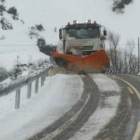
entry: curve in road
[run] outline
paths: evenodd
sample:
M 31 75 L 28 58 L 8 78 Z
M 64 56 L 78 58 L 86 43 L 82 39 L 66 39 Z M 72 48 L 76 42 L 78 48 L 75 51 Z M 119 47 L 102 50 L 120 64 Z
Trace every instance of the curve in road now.
M 81 76 L 84 83 L 84 89 L 83 96 L 86 96 L 86 100 L 83 102 L 85 103 L 76 110 L 78 111 L 74 113 L 76 114 L 70 113 L 74 111 L 72 109 L 69 113 L 73 114 L 74 115 L 70 117 L 72 118 L 65 117 L 68 115 L 64 115 L 64 117 L 60 118 L 60 120 L 56 122 L 53 123 L 55 124 L 45 129 L 41 132 L 37 134 L 31 138 L 27 139 L 30 140 L 66 140 L 73 136 L 75 132 L 77 132 L 84 124 L 94 112 L 96 109 L 98 105 L 100 96 L 100 92 L 99 92 L 98 88 L 91 77 L 90 76 L 85 74 L 84 76 Z M 62 120 L 67 120 L 65 121 L 60 121 Z
M 122 140 L 140 140 L 140 91 L 139 93 L 140 89 L 140 85 L 139 87 L 140 84 L 135 78 L 129 75 L 119 75 L 121 74 L 115 76 L 115 77 L 124 83 L 128 90 L 129 91 L 129 95 L 131 99 L 132 103 L 132 111 L 130 120 L 124 133 L 121 139 Z

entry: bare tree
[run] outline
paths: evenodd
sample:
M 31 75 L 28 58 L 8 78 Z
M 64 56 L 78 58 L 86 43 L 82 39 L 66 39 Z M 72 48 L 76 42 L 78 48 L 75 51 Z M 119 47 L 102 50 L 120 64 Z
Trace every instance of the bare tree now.
M 138 66 L 137 63 L 138 65 L 138 60 L 136 56 L 135 55 L 131 56 L 133 57 L 132 60 L 132 70 L 131 68 L 132 72 L 131 74 L 137 74 L 138 70 Z
M 119 50 L 117 52 L 117 70 L 121 73 L 122 73 L 123 67 L 124 66 L 123 59 L 123 52 L 121 48 L 119 48 Z
M 109 48 L 107 51 L 108 54 L 110 58 L 110 68 L 114 70 L 118 71 L 122 73 L 136 74 L 137 73 L 138 65 L 137 67 L 138 62 L 137 58 L 134 53 L 135 45 L 134 41 L 132 40 L 127 41 L 126 45 L 124 49 L 118 48 L 120 37 L 119 35 L 112 32 L 109 32 L 108 36 Z
M 132 72 L 133 65 L 132 67 L 133 63 L 133 60 L 134 56 L 133 58 L 134 45 L 134 41 L 133 40 L 131 41 L 127 41 L 127 46 L 126 46 L 128 50 L 128 63 L 129 69 L 129 73 L 133 73 Z
M 120 37 L 118 34 L 111 32 L 109 32 L 108 35 L 108 39 L 110 46 L 110 56 L 113 68 L 114 69 L 117 71 L 118 67 L 117 62 L 117 57 L 118 59 L 117 54 L 118 56 L 117 52 L 117 48 L 119 43 Z

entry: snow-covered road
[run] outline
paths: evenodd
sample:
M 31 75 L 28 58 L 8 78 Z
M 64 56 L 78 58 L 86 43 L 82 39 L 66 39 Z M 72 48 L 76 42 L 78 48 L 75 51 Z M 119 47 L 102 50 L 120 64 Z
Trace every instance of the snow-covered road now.
M 90 75 L 93 79 L 97 85 L 101 93 L 101 97 L 102 96 L 100 100 L 99 105 L 96 110 L 93 114 L 89 119 L 79 131 L 75 133 L 75 135 L 71 138 L 68 140 L 91 140 L 103 129 L 106 124 L 110 122 L 111 119 L 115 116 L 119 102 L 120 102 L 120 91 L 121 91 L 117 83 L 116 82 L 105 75 L 101 74 L 90 74 Z M 109 93 L 110 93 L 110 96 L 107 96 L 104 94 Z
M 29 137 L 43 129 L 45 127 L 50 125 L 51 124 L 66 113 L 66 112 L 70 110 L 73 105 L 79 100 L 82 94 L 83 90 L 83 84 L 82 80 L 79 76 L 75 75 L 60 75 L 59 73 L 59 75 L 48 77 L 46 81 L 44 86 L 40 89 L 39 94 L 32 94 L 32 98 L 29 100 L 26 99 L 26 88 L 22 89 L 21 94 L 21 106 L 19 110 L 15 110 L 14 107 L 14 103 L 15 93 L 12 93 L 6 96 L 0 98 L 0 140 L 23 140 Z
M 44 128 L 50 125 L 59 118 L 61 117 L 72 108 L 73 105 L 77 103 L 78 99 L 79 101 L 84 90 L 84 84 L 80 76 L 76 75 L 70 75 L 58 74 L 51 77 L 47 77 L 45 84 L 42 88 L 40 88 L 39 94 L 32 93 L 32 98 L 28 100 L 26 97 L 26 93 L 27 87 L 23 88 L 21 92 L 21 105 L 19 110 L 14 110 L 14 103 L 15 93 L 12 93 L 6 96 L 0 97 L 0 140 L 24 140 L 30 137 L 39 132 Z M 80 140 L 91 139 L 98 134 L 103 127 L 115 116 L 118 105 L 120 101 L 120 93 L 121 91 L 119 87 L 116 82 L 105 75 L 101 74 L 92 74 L 90 75 L 98 87 L 101 94 L 101 98 L 98 106 L 96 110 L 93 114 L 78 132 L 75 133 L 74 137 L 70 138 L 70 140 Z M 35 83 L 33 83 L 33 87 L 35 87 Z M 107 92 L 109 95 L 106 96 Z

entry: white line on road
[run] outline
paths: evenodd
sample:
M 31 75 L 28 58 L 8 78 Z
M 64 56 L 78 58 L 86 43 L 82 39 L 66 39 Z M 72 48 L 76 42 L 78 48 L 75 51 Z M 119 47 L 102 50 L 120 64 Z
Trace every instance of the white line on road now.
M 128 82 L 116 76 L 113 77 L 115 77 L 122 81 L 131 87 L 133 90 L 137 95 L 140 101 L 140 94 L 136 88 Z M 139 140 L 140 136 L 140 122 L 138 122 L 138 123 L 134 136 L 132 140 Z
M 139 140 L 140 136 L 140 121 L 137 126 L 137 127 L 136 131 L 132 140 Z
M 128 91 L 132 94 L 134 94 L 133 90 L 129 87 L 127 87 Z
M 140 101 L 140 94 L 136 88 L 128 82 L 116 76 L 113 76 L 119 79 L 129 85 L 137 95 L 137 96 Z

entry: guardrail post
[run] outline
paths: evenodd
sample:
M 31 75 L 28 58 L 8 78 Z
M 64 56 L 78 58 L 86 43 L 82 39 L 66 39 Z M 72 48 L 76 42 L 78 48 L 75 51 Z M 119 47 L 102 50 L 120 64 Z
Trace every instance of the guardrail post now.
M 45 73 L 44 77 L 44 81 L 46 81 L 46 77 L 47 75 Z
M 18 89 L 16 90 L 15 103 L 15 109 L 19 109 L 20 107 L 20 89 Z
M 35 84 L 35 93 L 38 93 L 39 82 L 39 78 L 37 78 Z
M 31 94 L 32 84 L 33 83 L 29 82 L 28 85 L 27 98 L 27 99 L 31 98 Z
M 41 79 L 41 88 L 44 84 L 44 76 L 42 76 Z
M 44 72 L 37 73 L 39 74 L 33 77 L 30 77 L 21 81 L 18 83 L 12 84 L 8 86 L 8 87 L 3 90 L 4 89 L 0 90 L 0 91 L 2 95 L 3 97 L 3 95 L 7 95 L 7 93 L 11 93 L 12 91 L 16 91 L 15 98 L 15 109 L 19 109 L 20 107 L 20 100 L 21 88 L 25 86 L 25 85 L 28 86 L 27 91 L 27 99 L 31 98 L 32 86 L 32 82 L 35 81 L 35 93 L 38 93 L 40 81 L 40 77 L 41 79 L 41 86 L 45 85 L 44 84 L 44 82 L 46 78 L 48 75 L 48 71 L 49 67 L 48 69 L 43 71 Z
M 48 75 L 48 70 L 45 75 L 45 79 L 43 80 L 46 80 L 46 78 Z

